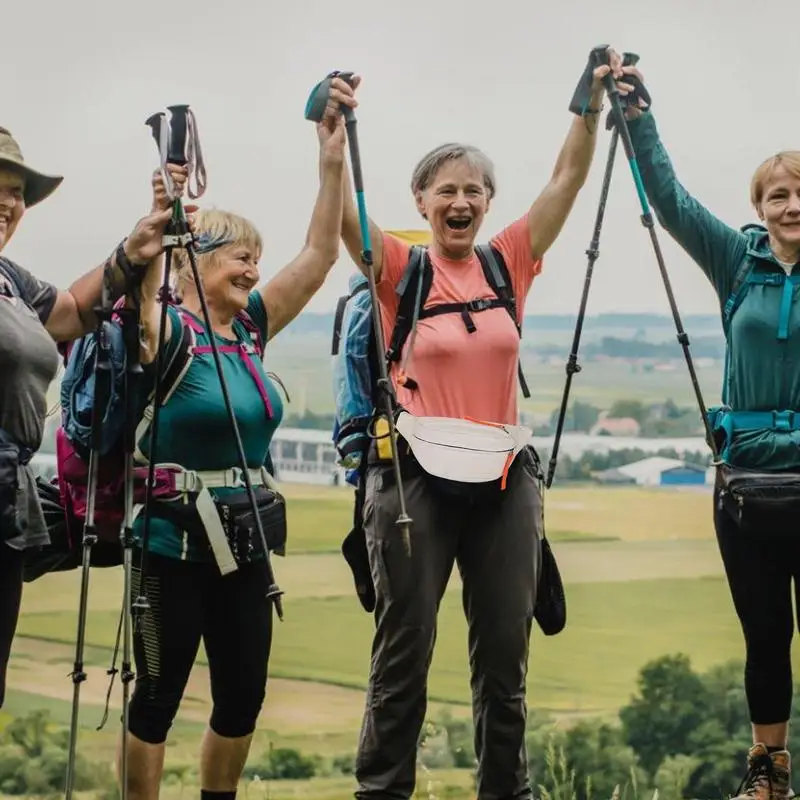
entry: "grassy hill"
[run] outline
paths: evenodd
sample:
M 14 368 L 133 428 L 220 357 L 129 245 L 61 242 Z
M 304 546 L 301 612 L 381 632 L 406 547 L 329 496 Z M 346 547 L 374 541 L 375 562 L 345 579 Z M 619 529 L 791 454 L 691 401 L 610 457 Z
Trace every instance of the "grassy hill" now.
M 558 637 L 546 638 L 535 628 L 531 652 L 528 700 L 531 711 L 549 710 L 565 723 L 585 714 L 612 717 L 634 692 L 637 672 L 646 661 L 668 652 L 686 652 L 699 670 L 742 655 L 742 639 L 725 584 L 713 534 L 709 492 L 624 488 L 581 487 L 552 490 L 547 497 L 548 532 L 566 582 L 569 627 Z M 253 757 L 271 745 L 334 757 L 354 753 L 368 671 L 372 621 L 357 603 L 349 571 L 337 550 L 351 518 L 350 493 L 345 489 L 287 486 L 290 518 L 290 553 L 274 562 L 279 585 L 286 591 L 284 623 L 276 626 L 270 681 Z M 5 713 L 20 714 L 32 708 L 48 707 L 63 724 L 68 721 L 79 573 L 49 575 L 27 587 L 9 678 L 10 690 Z M 97 732 L 108 683 L 106 673 L 116 630 L 122 589 L 119 569 L 92 571 L 87 645 L 88 679 L 83 685 L 81 749 L 99 760 L 112 760 L 119 714 L 112 712 L 105 730 Z M 456 570 L 442 604 L 437 645 L 430 678 L 431 717 L 448 708 L 460 718 L 470 717 L 465 625 Z M 171 769 L 193 767 L 209 704 L 206 662 L 202 652 L 192 676 L 166 758 Z M 270 797 L 346 798 L 352 786 L 342 777 L 271 785 Z M 468 776 L 460 772 L 439 775 L 436 779 L 454 787 L 452 797 L 469 797 Z M 112 694 L 112 708 L 120 708 L 119 685 Z

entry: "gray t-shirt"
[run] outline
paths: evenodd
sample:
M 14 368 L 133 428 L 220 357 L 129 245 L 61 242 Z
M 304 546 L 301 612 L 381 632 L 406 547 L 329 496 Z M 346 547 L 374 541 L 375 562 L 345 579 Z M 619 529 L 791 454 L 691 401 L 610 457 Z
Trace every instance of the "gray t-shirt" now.
M 60 357 L 55 343 L 44 327 L 55 304 L 58 292 L 56 286 L 39 280 L 26 270 L 4 258 L 0 258 L 0 385 L 0 427 L 21 444 L 36 451 L 42 443 L 47 411 L 47 391 L 57 372 Z M 20 470 L 17 506 L 24 534 L 8 542 L 9 546 L 17 550 L 49 544 L 49 538 L 31 467 L 27 466 Z

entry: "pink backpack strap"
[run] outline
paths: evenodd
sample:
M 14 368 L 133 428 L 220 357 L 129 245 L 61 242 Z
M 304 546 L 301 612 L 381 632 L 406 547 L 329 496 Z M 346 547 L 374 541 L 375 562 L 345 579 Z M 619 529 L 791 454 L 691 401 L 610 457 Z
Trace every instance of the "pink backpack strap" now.
M 237 319 L 241 322 L 251 337 L 252 344 L 240 343 L 236 345 L 218 345 L 217 350 L 221 353 L 238 353 L 244 362 L 256 386 L 265 408 L 268 420 L 275 416 L 265 383 L 252 358 L 253 352 L 257 353 L 260 360 L 263 356 L 263 347 L 261 334 L 257 326 L 246 312 L 242 311 L 237 315 Z M 179 312 L 182 320 L 197 333 L 207 334 L 204 326 L 190 314 Z M 198 355 L 212 353 L 211 345 L 194 345 L 193 353 Z

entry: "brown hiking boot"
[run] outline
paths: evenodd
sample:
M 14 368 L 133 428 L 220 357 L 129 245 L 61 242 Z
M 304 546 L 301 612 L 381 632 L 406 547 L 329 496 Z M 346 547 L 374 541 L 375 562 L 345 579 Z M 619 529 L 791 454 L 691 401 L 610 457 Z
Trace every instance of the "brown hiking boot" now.
M 795 796 L 791 788 L 791 760 L 789 752 L 785 750 L 778 751 L 770 754 L 764 744 L 758 743 L 751 747 L 748 753 L 748 769 L 741 784 L 732 800 L 786 800 Z

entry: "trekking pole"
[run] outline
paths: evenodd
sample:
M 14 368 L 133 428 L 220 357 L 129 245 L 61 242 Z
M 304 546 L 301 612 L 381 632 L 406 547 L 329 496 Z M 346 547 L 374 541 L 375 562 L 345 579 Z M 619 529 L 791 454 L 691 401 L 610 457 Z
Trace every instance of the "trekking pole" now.
M 578 361 L 578 352 L 595 261 L 599 258 L 599 243 L 618 140 L 618 134 L 615 128 L 612 133 L 601 192 L 592 239 L 586 252 L 588 260 L 583 289 L 574 334 L 571 351 L 566 364 L 566 378 L 559 413 L 552 453 L 549 462 L 545 487 L 550 488 L 555 474 L 559 447 L 564 425 L 573 375 L 580 372 L 582 368 Z
M 345 119 L 353 178 L 354 189 L 356 196 L 362 241 L 361 262 L 366 270 L 368 279 L 377 349 L 380 355 L 378 359 L 380 375 L 378 381 L 378 387 L 383 398 L 388 424 L 392 459 L 400 506 L 400 513 L 395 524 L 401 529 L 405 548 L 409 557 L 411 552 L 410 529 L 412 521 L 407 512 L 400 464 L 396 438 L 394 393 L 388 373 L 385 356 L 386 350 L 382 324 L 382 317 L 374 267 L 368 216 L 365 201 L 363 177 L 357 129 L 357 120 L 353 109 L 343 104 L 342 109 Z M 337 75 L 352 85 L 353 73 L 344 72 Z
M 260 516 L 246 457 L 213 329 L 208 305 L 194 250 L 193 240 L 180 197 L 172 196 L 173 215 L 165 230 L 164 243 L 170 255 L 173 247 L 180 246 L 186 250 L 199 299 L 217 374 L 236 446 L 238 458 L 255 522 L 264 551 L 268 585 L 266 597 L 272 601 L 279 619 L 283 621 L 282 592 L 275 580 L 268 545 Z M 184 165 L 188 163 L 187 144 L 196 147 L 198 143 L 189 138 L 189 125 L 192 125 L 192 135 L 197 137 L 193 114 L 187 104 L 167 107 L 171 114 L 166 160 L 162 160 L 162 169 L 166 172 L 165 163 Z M 150 433 L 150 449 L 149 456 L 150 474 L 154 476 L 155 465 L 154 448 L 156 444 L 157 428 L 156 423 L 160 406 L 160 394 L 155 401 L 153 423 Z M 148 507 L 152 500 L 153 478 L 149 476 L 148 481 L 144 539 L 147 535 L 150 515 Z M 164 349 L 166 312 L 162 301 L 162 311 L 159 356 Z M 148 121 L 156 135 L 154 120 L 160 117 L 162 134 L 164 114 L 151 117 Z M 168 286 L 168 267 L 170 256 L 166 255 L 164 286 Z M 163 156 L 164 150 L 164 138 L 160 133 L 156 139 Z M 164 389 L 158 382 L 161 373 L 157 365 L 157 388 Z M 144 579 L 144 568 L 142 568 L 142 587 Z
M 640 221 L 648 231 L 667 295 L 676 328 L 677 338 L 682 348 L 705 429 L 707 440 L 711 449 L 715 462 L 719 461 L 719 454 L 706 411 L 705 403 L 699 384 L 690 350 L 690 342 L 688 334 L 684 330 L 655 228 L 653 215 L 650 208 L 623 108 L 618 89 L 613 75 L 609 72 L 604 78 L 603 82 L 611 105 L 611 114 L 615 127 L 619 131 L 631 171 L 642 212 Z
M 88 605 L 89 580 L 91 561 L 91 550 L 97 539 L 95 524 L 95 508 L 102 437 L 103 412 L 108 402 L 111 390 L 111 374 L 110 351 L 105 326 L 111 315 L 111 310 L 107 308 L 97 308 L 93 310 L 97 317 L 96 342 L 95 381 L 92 414 L 91 445 L 88 470 L 88 487 L 85 524 L 83 530 L 81 580 L 75 656 L 72 674 L 73 694 L 65 785 L 65 799 L 71 800 L 73 791 L 78 729 L 80 686 L 87 678 L 84 668 L 85 635 Z
M 588 260 L 585 278 L 571 350 L 566 366 L 566 379 L 559 414 L 552 453 L 549 461 L 546 488 L 551 488 L 555 473 L 560 442 L 567 412 L 568 400 L 574 374 L 580 372 L 582 368 L 578 361 L 578 353 L 594 266 L 599 256 L 599 243 L 616 155 L 619 134 L 615 126 L 612 132 L 592 239 L 586 252 Z M 639 55 L 632 53 L 623 53 L 623 66 L 633 66 L 639 61 Z
M 126 357 L 125 390 L 125 420 L 124 443 L 125 464 L 124 477 L 124 518 L 121 533 L 123 553 L 123 594 L 122 625 L 123 651 L 120 675 L 123 694 L 122 707 L 121 800 L 128 800 L 128 763 L 127 740 L 129 730 L 130 684 L 134 677 L 132 666 L 132 596 L 131 598 L 134 507 L 134 459 L 139 389 L 143 372 L 140 359 L 140 290 L 137 285 L 128 295 L 132 306 L 120 310 Z
M 132 613 L 137 617 L 137 623 L 141 624 L 145 612 L 149 610 L 150 606 L 146 590 L 146 570 L 152 519 L 152 509 L 160 416 L 160 408 L 163 403 L 166 326 L 169 302 L 174 298 L 171 287 L 171 261 L 176 237 L 173 232 L 165 230 L 164 240 L 165 246 L 163 278 L 158 297 L 160 303 L 158 348 L 156 353 L 153 407 L 153 415 L 149 430 L 148 469 L 145 491 L 144 518 L 142 540 L 142 551 L 140 563 L 138 594 L 132 605 Z M 172 185 L 165 167 L 169 157 L 167 150 L 166 116 L 163 112 L 147 118 L 146 124 L 150 127 L 160 150 L 162 175 L 167 192 L 172 197 Z M 173 206 L 173 223 L 176 217 L 177 207 Z

